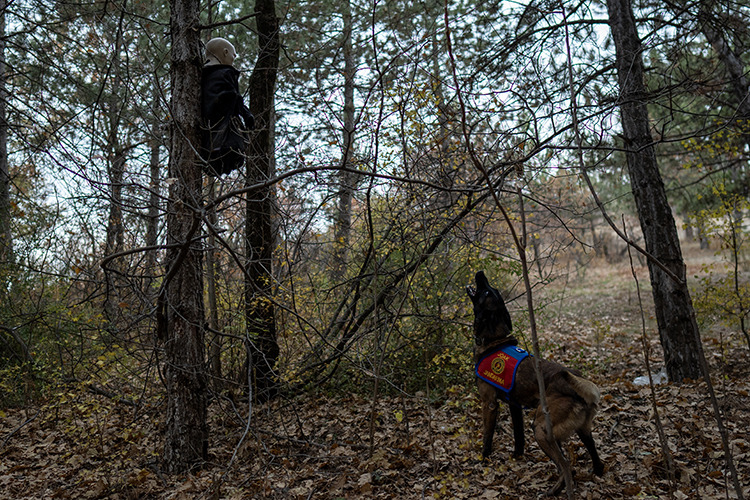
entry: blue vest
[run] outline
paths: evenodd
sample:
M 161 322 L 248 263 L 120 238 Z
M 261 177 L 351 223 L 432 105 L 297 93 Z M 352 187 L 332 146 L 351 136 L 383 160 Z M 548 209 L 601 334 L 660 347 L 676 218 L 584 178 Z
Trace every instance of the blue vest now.
M 519 347 L 511 345 L 507 345 L 483 357 L 475 366 L 475 372 L 477 376 L 486 382 L 498 388 L 507 393 L 511 391 L 513 387 L 517 368 L 521 361 L 531 355 L 526 351 Z

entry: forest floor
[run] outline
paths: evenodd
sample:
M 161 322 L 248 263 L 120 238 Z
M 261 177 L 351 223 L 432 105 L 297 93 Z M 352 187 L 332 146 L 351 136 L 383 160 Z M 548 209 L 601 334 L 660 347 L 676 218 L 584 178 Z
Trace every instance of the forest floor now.
M 502 406 L 491 464 L 480 463 L 481 413 L 474 385 L 453 387 L 428 399 L 424 395 L 378 398 L 374 453 L 370 456 L 370 397 L 307 396 L 254 408 L 250 432 L 239 417 L 211 410 L 210 462 L 188 474 L 176 476 L 163 475 L 158 466 L 162 443 L 163 408 L 140 413 L 134 421 L 134 408 L 74 387 L 64 389 L 42 406 L 0 410 L 0 499 L 84 498 L 93 499 L 321 499 L 352 498 L 435 499 L 442 498 L 530 499 L 539 497 L 556 477 L 555 468 L 533 441 L 527 413 L 527 451 L 520 460 L 510 459 L 513 445 L 507 408 Z M 540 293 L 540 300 L 556 298 L 539 324 L 548 357 L 582 368 L 601 389 L 602 397 L 593 435 L 607 470 L 601 479 L 589 473 L 590 459 L 576 437 L 564 446 L 576 472 L 576 498 L 587 499 L 713 499 L 736 498 L 726 466 L 713 410 L 704 381 L 657 385 L 654 397 L 677 473 L 671 480 L 662 455 L 649 388 L 632 384 L 636 377 L 645 374 L 639 301 L 628 264 L 590 266 L 564 287 L 559 283 Z M 718 329 L 703 332 L 705 349 L 744 495 L 750 496 L 750 351 L 739 334 Z M 651 312 L 646 311 L 646 325 L 652 348 L 651 363 L 654 373 L 664 366 Z M 647 270 L 637 268 L 644 301 L 650 301 Z M 701 259 L 690 259 L 689 276 L 697 274 Z M 238 414 L 246 418 L 247 409 L 238 408 Z

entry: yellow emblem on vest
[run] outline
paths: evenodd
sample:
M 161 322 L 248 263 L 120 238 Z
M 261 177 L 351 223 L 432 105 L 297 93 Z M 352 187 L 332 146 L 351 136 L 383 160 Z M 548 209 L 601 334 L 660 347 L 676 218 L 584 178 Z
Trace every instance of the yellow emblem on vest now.
M 505 368 L 505 360 L 501 357 L 497 357 L 491 361 L 491 370 L 496 374 L 502 374 Z

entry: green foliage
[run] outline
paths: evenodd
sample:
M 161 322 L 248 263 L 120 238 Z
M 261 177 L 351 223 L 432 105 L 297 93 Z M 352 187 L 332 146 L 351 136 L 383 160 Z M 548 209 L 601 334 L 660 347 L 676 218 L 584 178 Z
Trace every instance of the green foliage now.
M 62 377 L 72 378 L 85 377 L 97 366 L 98 357 L 109 349 L 110 335 L 104 332 L 105 324 L 100 308 L 101 302 L 80 300 L 76 271 L 71 270 L 71 278 L 64 274 L 60 276 L 38 273 L 33 269 L 46 265 L 36 260 L 41 257 L 33 249 L 35 245 L 43 246 L 40 242 L 25 241 L 23 245 L 17 245 L 14 264 L 2 266 L 3 283 L 8 285 L 0 292 L 4 300 L 0 301 L 0 390 L 0 405 L 7 406 L 25 405 L 48 393 L 48 389 L 55 386 Z
M 519 272 L 519 265 L 500 256 L 509 243 L 499 223 L 486 226 L 485 237 L 471 245 L 458 238 L 474 222 L 468 221 L 450 237 L 451 242 L 441 244 L 431 257 L 397 286 L 389 289 L 390 279 L 419 257 L 435 229 L 433 206 L 428 202 L 412 204 L 408 213 L 400 212 L 396 197 L 384 195 L 372 201 L 373 243 L 378 261 L 377 275 L 359 275 L 361 263 L 354 260 L 345 279 L 361 283 L 361 288 L 351 295 L 341 293 L 347 284 L 331 283 L 327 267 L 307 267 L 307 273 L 289 276 L 289 283 L 282 286 L 286 292 L 279 296 L 296 315 L 282 318 L 281 342 L 285 346 L 280 378 L 291 386 L 304 382 L 313 369 L 333 374 L 330 387 L 347 392 L 370 392 L 375 376 L 379 372 L 381 391 L 405 390 L 411 393 L 429 388 L 437 391 L 455 384 L 466 384 L 472 381 L 472 312 L 465 288 L 473 279 L 477 270 L 484 270 L 500 288 L 506 288 Z M 358 311 L 367 308 L 383 289 L 391 290 L 351 340 L 329 323 L 342 302 L 359 301 Z M 350 251 L 353 256 L 367 255 L 368 239 L 360 239 Z M 369 234 L 364 228 L 356 227 L 355 235 Z M 346 352 L 339 357 L 333 346 Z
M 713 194 L 720 202 L 712 209 L 701 210 L 693 215 L 693 223 L 702 227 L 707 237 L 719 242 L 719 248 L 716 253 L 724 262 L 703 265 L 699 278 L 700 286 L 696 289 L 694 303 L 697 313 L 705 322 L 716 321 L 727 328 L 739 328 L 750 345 L 747 322 L 750 311 L 750 284 L 746 275 L 748 268 L 748 241 L 750 234 L 743 223 L 750 210 L 750 201 L 737 195 L 728 193 L 721 185 L 713 189 Z

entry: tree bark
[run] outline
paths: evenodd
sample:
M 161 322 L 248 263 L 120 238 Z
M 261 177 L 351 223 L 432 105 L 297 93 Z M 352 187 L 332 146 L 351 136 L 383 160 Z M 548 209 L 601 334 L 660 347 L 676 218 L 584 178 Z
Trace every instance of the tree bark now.
M 343 134 L 342 140 L 343 146 L 342 165 L 343 169 L 339 173 L 339 190 L 338 209 L 334 232 L 333 255 L 331 270 L 331 276 L 334 283 L 343 279 L 345 275 L 347 256 L 350 244 L 350 237 L 352 221 L 352 202 L 356 179 L 355 174 L 349 171 L 352 166 L 352 160 L 354 144 L 355 109 L 354 104 L 354 83 L 355 69 L 352 44 L 352 20 L 351 5 L 349 0 L 344 0 L 342 7 L 343 29 L 344 85 Z
M 8 94 L 6 87 L 5 42 L 5 35 L 7 0 L 0 0 L 0 265 L 12 261 L 13 251 L 11 225 L 10 180 L 7 151 L 8 126 L 6 116 L 6 108 Z
M 119 253 L 123 250 L 124 242 L 124 232 L 122 206 L 122 193 L 125 164 L 125 153 L 117 143 L 117 134 L 118 128 L 115 123 L 111 128 L 110 145 L 112 151 L 108 162 L 109 202 L 109 214 L 107 223 L 105 257 Z M 123 284 L 121 279 L 124 272 L 123 257 L 117 257 L 107 267 L 107 294 L 105 302 L 105 310 L 110 326 L 110 333 L 115 333 L 117 316 L 120 309 L 119 305 L 121 301 L 120 294 Z
M 742 131 L 741 140 L 743 145 L 750 145 L 750 134 L 746 130 L 747 121 L 750 117 L 750 86 L 742 59 L 730 46 L 725 37 L 725 31 L 719 24 L 713 10 L 713 2 L 700 2 L 700 9 L 697 17 L 701 25 L 701 29 L 705 37 L 716 53 L 725 68 L 731 83 L 732 93 L 737 102 L 735 117 L 737 129 Z M 739 182 L 739 195 L 747 197 L 748 192 L 747 182 Z M 734 177 L 740 177 L 740 167 L 734 167 Z M 701 248 L 704 248 L 704 240 L 701 238 Z
M 118 18 L 111 61 L 111 86 L 109 94 L 106 98 L 106 122 L 108 127 L 106 140 L 108 185 L 109 191 L 109 212 L 106 230 L 106 238 L 105 257 L 119 253 L 123 250 L 124 241 L 123 202 L 122 196 L 124 175 L 126 162 L 125 151 L 120 138 L 121 128 L 121 119 L 127 96 L 123 95 L 122 74 L 120 55 L 123 42 L 123 18 L 125 10 L 120 10 Z M 122 277 L 125 271 L 122 257 L 112 259 L 106 269 L 107 292 L 104 307 L 108 321 L 110 333 L 115 334 L 117 318 L 122 300 L 121 295 L 123 284 Z
M 616 50 L 616 64 L 620 89 L 620 109 L 627 162 L 632 189 L 647 250 L 683 281 L 678 284 L 649 260 L 649 270 L 660 338 L 664 353 L 666 368 L 670 380 L 679 383 L 685 378 L 696 379 L 701 376 L 700 361 L 700 346 L 696 344 L 695 323 L 691 320 L 694 313 L 685 278 L 685 269 L 676 227 L 659 170 L 649 124 L 640 40 L 638 36 L 630 0 L 607 0 L 610 27 Z
M 278 391 L 274 370 L 279 353 L 274 308 L 272 300 L 273 284 L 273 252 L 276 245 L 275 206 L 275 195 L 273 186 L 248 193 L 246 227 L 246 241 L 247 275 L 245 285 L 245 297 L 247 338 L 253 362 L 251 378 L 255 386 L 253 393 L 258 401 L 266 401 L 274 397 Z M 248 147 L 247 182 L 249 186 L 272 178 L 275 172 L 274 141 L 275 116 L 274 111 L 274 97 L 280 50 L 279 23 L 276 13 L 274 0 L 256 0 L 255 8 L 257 29 L 259 38 L 259 56 L 249 82 L 250 99 L 249 108 L 255 117 L 258 128 Z
M 161 122 L 157 116 L 152 116 L 151 135 L 149 142 L 150 155 L 149 170 L 150 174 L 149 183 L 150 190 L 148 212 L 146 220 L 146 229 L 145 242 L 147 247 L 155 247 L 158 241 L 159 214 L 160 202 L 160 154 Z M 152 295 L 151 291 L 152 277 L 156 275 L 157 255 L 157 249 L 147 250 L 146 259 L 146 273 L 149 277 L 147 284 L 148 296 Z M 153 109 L 155 114 L 160 109 L 159 102 L 159 91 L 156 79 L 153 84 Z
M 167 272 L 173 276 L 167 286 L 167 332 L 165 348 L 165 374 L 168 396 L 164 455 L 165 469 L 171 473 L 181 473 L 198 461 L 207 459 L 208 442 L 205 352 L 204 339 L 204 309 L 200 243 L 191 236 L 198 234 L 202 189 L 202 172 L 198 159 L 200 106 L 201 62 L 199 31 L 199 0 L 171 0 L 171 118 L 171 146 L 169 164 L 169 177 L 173 180 L 169 192 L 167 224 L 167 244 L 181 246 L 167 251 Z
M 698 17 L 703 34 L 718 56 L 725 68 L 731 81 L 733 93 L 737 101 L 737 118 L 744 120 L 750 118 L 750 105 L 748 81 L 742 60 L 732 49 L 727 42 L 720 28 L 714 27 L 715 17 L 712 11 L 713 2 L 701 2 Z
M 219 327 L 218 310 L 216 297 L 218 272 L 216 254 L 216 239 L 213 231 L 209 231 L 207 241 L 207 248 L 205 254 L 207 273 L 208 322 L 212 335 L 210 343 L 209 356 L 210 373 L 212 378 L 212 386 L 219 392 L 223 388 L 222 377 L 221 357 L 222 343 L 222 336 L 218 333 Z M 216 208 L 213 204 L 215 197 L 215 178 L 211 177 L 209 181 L 208 192 L 208 201 L 211 206 L 208 215 L 209 223 L 215 228 L 218 223 Z

